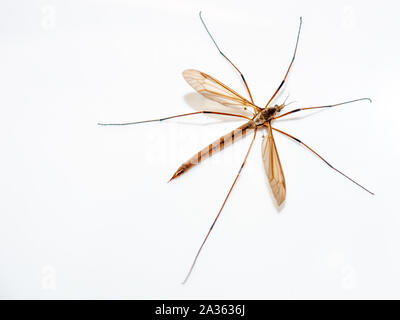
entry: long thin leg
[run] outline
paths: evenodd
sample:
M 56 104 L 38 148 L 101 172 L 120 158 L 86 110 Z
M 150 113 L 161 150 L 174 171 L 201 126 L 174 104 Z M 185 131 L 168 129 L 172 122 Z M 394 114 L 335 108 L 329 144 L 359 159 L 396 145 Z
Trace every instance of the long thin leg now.
M 370 191 L 346 175 L 345 174 L 334 167 L 327 161 L 315 151 L 307 145 L 300 140 L 289 134 L 278 129 L 272 127 L 272 129 L 280 133 L 285 135 L 301 144 L 317 156 L 323 161 L 330 167 L 345 177 L 352 182 L 366 191 L 371 194 L 374 195 L 374 193 Z
M 293 57 L 285 75 L 284 78 L 278 88 L 267 103 L 264 108 L 266 108 L 275 97 L 279 91 L 282 87 L 285 82 L 290 70 L 295 59 L 296 54 L 298 45 L 301 28 L 302 22 L 302 17 L 300 17 L 300 22 L 297 37 L 295 48 L 294 52 Z
M 144 123 L 162 121 L 174 118 L 192 115 L 199 114 L 215 114 L 228 116 L 232 116 L 244 118 L 248 120 L 252 119 L 243 115 L 227 113 L 210 111 L 197 111 L 199 112 L 195 112 L 177 115 L 167 117 L 158 119 L 139 121 L 135 122 L 119 123 L 98 123 L 98 125 L 107 126 L 112 125 L 116 126 L 129 125 Z
M 249 88 L 243 74 L 242 73 L 233 63 L 220 49 L 216 42 L 212 36 L 205 23 L 201 16 L 201 12 L 200 10 L 199 15 L 200 19 L 203 25 L 211 39 L 221 55 L 237 70 L 241 77 L 248 93 L 252 103 L 254 104 L 254 102 Z
M 367 100 L 371 102 L 373 101 L 369 98 L 361 98 L 359 99 L 353 100 L 335 104 L 331 105 L 319 106 L 312 107 L 300 108 L 293 110 L 283 114 L 276 117 L 272 118 L 272 120 L 278 119 L 285 116 L 304 110 L 317 109 L 324 108 L 328 108 L 346 104 L 364 100 Z
M 256 136 L 257 128 L 255 128 L 254 131 L 254 135 L 250 145 L 243 162 L 239 170 L 233 183 L 230 188 L 228 193 L 219 211 L 212 224 L 201 245 L 197 253 L 188 273 L 184 280 L 182 284 L 185 284 L 190 276 L 196 263 L 200 253 L 212 230 L 224 207 L 232 191 L 234 186 L 236 183 L 245 164 L 249 154 L 254 142 Z

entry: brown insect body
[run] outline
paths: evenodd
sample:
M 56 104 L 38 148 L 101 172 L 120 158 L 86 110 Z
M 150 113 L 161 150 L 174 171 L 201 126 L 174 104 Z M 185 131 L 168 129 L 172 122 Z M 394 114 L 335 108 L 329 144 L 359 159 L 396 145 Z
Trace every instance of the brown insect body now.
M 272 120 L 274 116 L 276 116 L 284 106 L 284 104 L 280 105 L 276 105 L 272 107 L 261 109 L 254 115 L 253 119 L 239 127 L 210 144 L 194 155 L 180 166 L 174 174 L 170 180 L 170 181 L 176 178 L 191 168 L 198 164 L 203 160 L 213 155 L 214 153 L 224 149 L 227 146 L 233 143 L 239 139 L 247 134 L 250 129 L 254 129 L 256 127 L 260 127 L 264 126 Z

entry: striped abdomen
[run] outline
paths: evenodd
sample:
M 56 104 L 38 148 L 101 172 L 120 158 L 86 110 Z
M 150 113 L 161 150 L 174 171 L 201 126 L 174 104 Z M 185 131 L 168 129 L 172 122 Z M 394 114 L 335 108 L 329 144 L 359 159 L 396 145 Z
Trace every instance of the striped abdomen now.
M 254 128 L 254 122 L 250 121 L 239 127 L 227 134 L 221 137 L 194 155 L 188 160 L 179 167 L 170 180 L 170 181 L 174 179 L 192 167 L 196 165 L 205 159 L 211 156 L 217 152 L 224 149 L 227 146 L 233 143 L 238 140 L 246 134 L 249 130 Z

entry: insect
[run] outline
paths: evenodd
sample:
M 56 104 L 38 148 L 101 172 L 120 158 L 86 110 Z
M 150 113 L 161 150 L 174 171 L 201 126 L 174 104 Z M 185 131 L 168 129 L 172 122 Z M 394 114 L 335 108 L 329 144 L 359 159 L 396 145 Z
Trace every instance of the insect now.
M 129 125 L 149 122 L 162 121 L 174 118 L 200 114 L 215 114 L 223 116 L 240 117 L 248 121 L 231 132 L 221 137 L 194 155 L 177 169 L 170 181 L 181 175 L 211 155 L 236 141 L 247 133 L 253 131 L 252 140 L 243 161 L 231 186 L 218 212 L 197 252 L 190 268 L 183 282 L 185 284 L 191 274 L 200 254 L 232 191 L 244 167 L 255 140 L 257 132 L 265 129 L 267 133 L 262 142 L 262 155 L 266 174 L 274 197 L 278 206 L 284 202 L 286 195 L 286 185 L 283 171 L 274 139 L 273 130 L 286 136 L 302 145 L 318 157 L 331 168 L 367 192 L 373 195 L 373 193 L 357 182 L 333 166 L 313 149 L 303 142 L 292 135 L 272 126 L 272 121 L 300 111 L 329 108 L 364 100 L 371 102 L 370 98 L 362 98 L 329 105 L 315 106 L 298 108 L 281 114 L 282 109 L 286 106 L 285 102 L 281 104 L 270 105 L 285 83 L 296 56 L 302 24 L 301 16 L 293 56 L 283 79 L 274 93 L 263 108 L 255 104 L 249 88 L 243 74 L 220 49 L 207 27 L 200 12 L 199 16 L 202 24 L 219 52 L 234 68 L 239 74 L 245 87 L 250 100 L 245 98 L 221 82 L 206 73 L 191 69 L 183 71 L 183 77 L 192 88 L 205 97 L 227 107 L 231 107 L 241 112 L 219 112 L 206 110 L 172 116 L 158 119 L 123 123 L 99 123 L 99 125 Z M 248 116 L 241 114 L 243 109 L 248 112 Z

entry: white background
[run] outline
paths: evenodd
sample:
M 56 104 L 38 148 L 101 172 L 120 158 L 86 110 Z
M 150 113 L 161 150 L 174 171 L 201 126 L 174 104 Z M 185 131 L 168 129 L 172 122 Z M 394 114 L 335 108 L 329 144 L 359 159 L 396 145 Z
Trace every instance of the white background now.
M 0 104 L 1 108 L 0 225 L 0 298 L 128 298 L 132 299 L 251 298 L 400 298 L 399 213 L 399 81 L 398 2 L 392 1 L 130 1 L 9 1 L 0 3 Z M 276 122 L 275 126 L 296 136 L 314 148 L 340 169 L 376 193 L 373 197 L 339 175 L 308 151 L 289 139 L 274 134 L 287 181 L 287 200 L 280 212 L 274 206 L 261 159 L 261 133 L 257 138 L 244 170 L 186 286 L 181 283 L 238 170 L 250 141 L 249 136 L 170 183 L 166 183 L 181 163 L 204 146 L 243 123 L 234 119 L 201 116 L 128 127 L 100 127 L 95 123 L 143 120 L 198 110 L 206 102 L 188 86 L 180 74 L 184 69 L 195 68 L 210 74 L 246 96 L 240 78 L 218 53 L 198 19 L 199 9 L 220 46 L 245 74 L 257 104 L 263 106 L 279 84 L 291 59 L 299 20 L 303 15 L 303 27 L 297 57 L 287 86 L 276 102 L 281 102 L 290 93 L 288 110 L 303 106 L 327 104 L 368 96 L 374 103 L 361 102 L 319 112 L 296 113 L 291 120 Z

